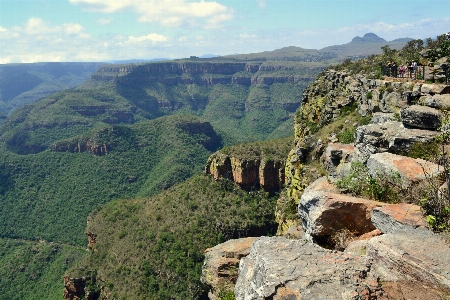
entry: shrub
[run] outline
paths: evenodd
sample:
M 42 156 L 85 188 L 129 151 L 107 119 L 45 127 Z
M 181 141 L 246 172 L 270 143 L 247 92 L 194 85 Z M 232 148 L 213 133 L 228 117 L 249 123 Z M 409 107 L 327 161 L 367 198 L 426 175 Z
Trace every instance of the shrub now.
M 352 129 L 346 128 L 345 130 L 337 134 L 336 137 L 337 137 L 339 142 L 345 144 L 349 144 L 354 142 L 355 138 L 354 136 L 355 132 L 355 128 L 350 128 Z
M 338 187 L 356 196 L 360 196 L 379 201 L 390 203 L 398 203 L 402 197 L 403 191 L 401 187 L 400 175 L 397 173 L 393 173 L 387 176 L 384 174 L 371 174 L 366 166 L 359 162 L 354 162 L 351 166 L 351 173 L 337 182 Z

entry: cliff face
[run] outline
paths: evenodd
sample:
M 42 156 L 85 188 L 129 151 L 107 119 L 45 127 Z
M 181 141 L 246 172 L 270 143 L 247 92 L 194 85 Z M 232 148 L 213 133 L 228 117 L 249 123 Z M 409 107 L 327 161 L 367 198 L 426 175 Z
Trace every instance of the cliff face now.
M 210 156 L 206 164 L 205 170 L 206 174 L 211 174 L 217 181 L 221 178 L 229 179 L 237 183 L 244 189 L 249 190 L 253 188 L 261 188 L 269 192 L 273 192 L 280 191 L 284 185 L 285 179 L 285 158 L 292 144 L 292 138 L 286 138 L 273 141 L 259 142 L 249 144 L 237 145 L 220 150 Z
M 273 160 L 261 158 L 259 159 L 246 159 L 224 154 L 220 152 L 217 152 L 209 157 L 205 168 L 205 172 L 212 175 L 217 180 L 221 178 L 226 178 L 232 180 L 245 189 L 258 188 L 262 188 L 266 191 L 275 191 L 280 190 L 284 183 L 284 170 L 285 164 L 284 160 Z
M 112 81 L 121 83 L 136 82 L 159 82 L 167 85 L 186 84 L 195 84 L 209 86 L 216 84 L 226 84 L 233 83 L 247 86 L 261 84 L 271 85 L 275 83 L 285 83 L 308 82 L 311 80 L 309 76 L 295 74 L 295 68 L 287 66 L 277 66 L 265 65 L 261 62 L 253 62 L 249 63 L 243 62 L 168 62 L 164 63 L 152 63 L 141 65 L 106 65 L 99 68 L 90 78 L 100 82 L 110 82 Z M 304 67 L 313 72 L 318 72 L 322 68 Z

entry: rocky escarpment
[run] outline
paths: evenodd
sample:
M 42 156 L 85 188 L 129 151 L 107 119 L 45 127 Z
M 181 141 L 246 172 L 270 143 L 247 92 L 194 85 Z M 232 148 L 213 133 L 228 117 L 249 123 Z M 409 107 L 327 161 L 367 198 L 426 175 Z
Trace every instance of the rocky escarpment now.
M 259 84 L 271 85 L 275 83 L 300 82 L 310 82 L 310 76 L 299 74 L 294 67 L 268 65 L 262 62 L 219 62 L 163 62 L 143 64 L 119 65 L 106 65 L 99 68 L 91 77 L 92 80 L 102 82 L 109 82 L 111 81 L 123 83 L 132 82 L 159 82 L 167 85 L 186 84 L 210 85 L 219 84 L 228 84 L 233 83 L 247 86 Z M 322 68 L 310 67 L 303 67 L 315 73 L 319 72 Z
M 205 173 L 211 175 L 217 180 L 222 178 L 229 179 L 237 183 L 244 189 L 249 190 L 253 188 L 261 188 L 269 192 L 274 192 L 278 191 L 283 187 L 285 176 L 284 172 L 285 168 L 285 158 L 292 143 L 292 138 L 286 138 L 273 141 L 261 142 L 234 146 L 220 150 L 210 156 L 206 164 Z
M 354 162 L 367 170 L 367 177 L 395 178 L 397 187 L 404 190 L 422 185 L 431 177 L 440 178 L 444 169 L 433 162 L 404 156 L 416 145 L 431 144 L 440 131 L 442 113 L 439 108 L 446 107 L 449 86 L 424 84 L 416 82 L 396 82 L 367 79 L 361 76 L 351 76 L 347 73 L 327 70 L 305 92 L 301 108 L 297 113 L 295 123 L 295 147 L 289 154 L 286 165 L 286 188 L 283 201 L 291 201 L 297 204 L 297 214 L 302 224 L 302 240 L 283 237 L 264 237 L 255 241 L 249 251 L 249 255 L 241 259 L 239 266 L 239 274 L 234 291 L 237 299 L 445 299 L 450 292 L 450 271 L 447 261 L 450 257 L 450 248 L 447 240 L 429 229 L 421 207 L 410 203 L 389 204 L 345 194 L 334 183 L 352 174 Z M 339 135 L 344 129 L 348 131 L 353 128 L 353 142 L 349 144 L 337 143 Z M 310 171 L 318 167 L 317 162 L 329 175 L 315 180 Z M 369 124 L 348 123 L 352 116 L 357 119 L 366 116 L 371 119 Z M 320 246 L 333 247 L 340 251 L 324 249 Z
M 205 172 L 212 175 L 217 180 L 221 178 L 226 178 L 232 180 L 240 185 L 243 189 L 262 188 L 267 191 L 280 190 L 284 183 L 284 161 L 279 160 L 261 159 L 248 159 L 231 156 L 219 152 L 210 156 L 206 165 Z

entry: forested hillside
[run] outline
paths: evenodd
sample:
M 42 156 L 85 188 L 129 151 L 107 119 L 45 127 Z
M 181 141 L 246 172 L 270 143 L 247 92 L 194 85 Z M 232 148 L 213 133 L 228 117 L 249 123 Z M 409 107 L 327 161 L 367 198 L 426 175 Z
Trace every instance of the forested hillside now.
M 95 62 L 93 63 L 48 63 L 8 64 L 0 65 L 0 113 L 7 114 L 13 110 L 27 104 L 40 100 L 51 94 L 64 89 L 74 88 L 89 78 L 92 73 L 96 71 L 98 67 L 105 63 Z M 0 124 L 3 122 L 0 116 Z

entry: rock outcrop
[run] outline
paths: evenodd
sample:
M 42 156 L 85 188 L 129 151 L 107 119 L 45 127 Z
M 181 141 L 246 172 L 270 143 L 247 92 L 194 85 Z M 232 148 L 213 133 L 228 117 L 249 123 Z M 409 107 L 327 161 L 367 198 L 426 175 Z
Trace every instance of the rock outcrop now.
M 248 300 L 253 299 L 288 299 L 292 300 L 309 299 L 381 299 L 383 292 L 375 274 L 371 270 L 370 258 L 366 256 L 353 256 L 345 253 L 328 250 L 304 240 L 291 240 L 281 237 L 262 237 L 253 244 L 249 255 L 241 260 L 239 271 L 239 277 L 236 283 L 235 290 L 236 299 Z
M 232 180 L 245 189 L 258 188 L 260 187 L 267 191 L 273 191 L 280 190 L 284 183 L 284 161 L 259 159 L 248 159 L 236 157 L 222 153 L 220 151 L 210 156 L 205 167 L 205 172 L 212 175 L 217 180 L 220 178 L 226 178 Z
M 426 180 L 429 177 L 437 177 L 443 174 L 444 171 L 442 167 L 434 163 L 421 159 L 415 159 L 386 152 L 382 153 L 378 153 L 371 155 L 367 162 L 367 166 L 370 173 L 374 175 L 379 174 L 383 176 L 394 176 L 398 175 L 398 182 L 404 189 L 415 183 Z
M 247 86 L 254 85 L 271 85 L 277 83 L 293 83 L 302 82 L 309 83 L 312 79 L 308 76 L 303 76 L 292 72 L 292 68 L 287 70 L 285 66 L 274 67 L 270 65 L 266 65 L 262 62 L 199 62 L 158 62 L 142 64 L 114 65 L 105 65 L 99 68 L 90 78 L 95 81 L 106 82 L 112 81 L 121 83 L 134 82 L 158 82 L 171 85 L 182 84 L 195 84 L 209 86 L 216 84 L 226 84 L 233 83 Z M 307 69 L 313 72 L 320 72 L 321 68 L 312 67 Z M 280 70 L 293 73 L 281 75 L 275 72 Z
M 312 189 L 307 189 L 302 195 L 298 209 L 300 217 L 303 223 L 304 234 L 304 238 L 308 240 L 313 240 L 326 241 L 335 233 L 340 230 L 345 229 L 349 230 L 356 235 L 361 235 L 376 229 L 371 220 L 371 214 L 373 209 L 382 205 L 382 203 L 365 199 L 353 197 L 346 195 L 321 191 L 316 191 Z
M 234 286 L 238 276 L 239 263 L 242 258 L 247 256 L 253 243 L 258 238 L 252 237 L 251 237 L 234 240 L 230 240 L 226 242 L 205 250 L 205 259 L 202 271 L 202 276 L 201 281 L 210 287 L 208 295 L 210 299 L 219 300 L 219 294 L 234 290 Z
M 304 93 L 301 107 L 295 118 L 295 148 L 291 150 L 286 161 L 286 186 L 279 203 L 298 203 L 298 216 L 301 221 L 302 240 L 295 240 L 284 237 L 262 237 L 254 242 L 249 254 L 239 262 L 239 275 L 235 287 L 235 295 L 237 300 L 287 299 L 445 299 L 450 293 L 450 247 L 448 241 L 429 229 L 421 207 L 410 203 L 390 204 L 343 194 L 333 183 L 350 174 L 352 162 L 357 162 L 368 171 L 368 176 L 395 177 L 398 181 L 398 188 L 404 190 L 432 177 L 437 178 L 442 175 L 443 168 L 434 162 L 404 156 L 416 145 L 432 143 L 440 133 L 442 109 L 450 107 L 450 86 L 368 79 L 359 75 L 351 76 L 347 73 L 327 70 Z M 337 143 L 336 133 L 330 134 L 328 146 L 314 135 L 320 128 L 341 120 L 345 116 L 355 111 L 362 116 L 374 115 L 370 124 L 356 126 L 353 144 Z M 311 162 L 320 162 L 329 175 L 316 180 Z M 234 175 L 233 167 L 211 169 L 218 173 Z M 328 250 L 318 245 L 336 247 L 338 242 L 345 246 L 335 248 L 344 251 Z M 232 158 L 223 156 L 217 159 L 222 165 L 227 161 L 232 165 Z M 277 214 L 286 227 L 289 223 Z

